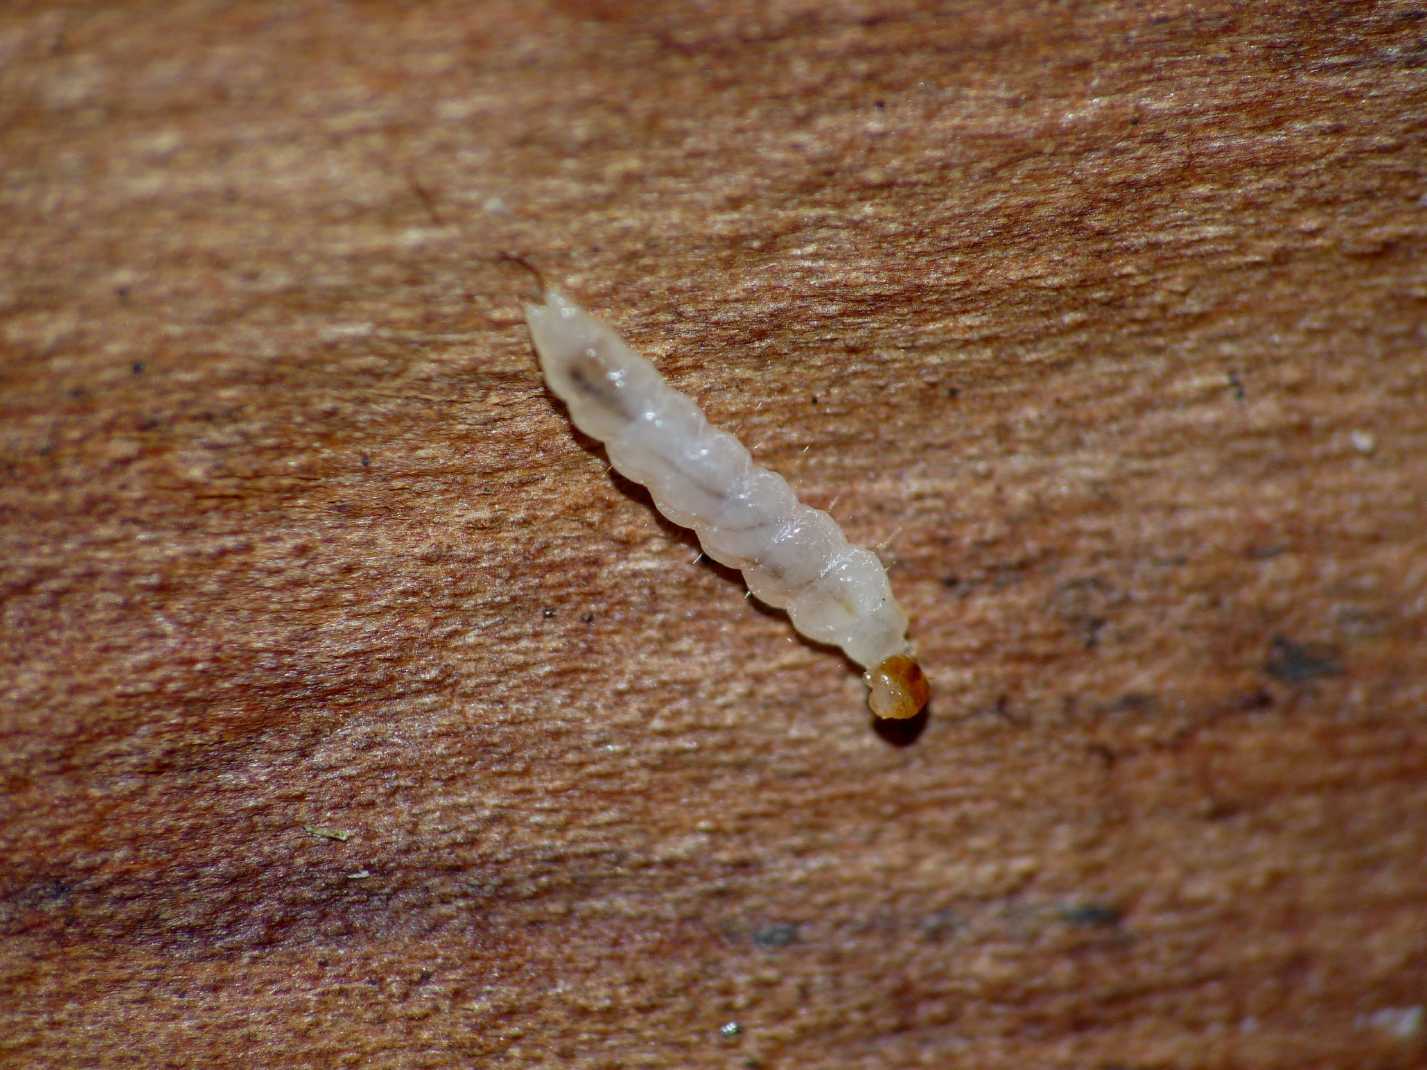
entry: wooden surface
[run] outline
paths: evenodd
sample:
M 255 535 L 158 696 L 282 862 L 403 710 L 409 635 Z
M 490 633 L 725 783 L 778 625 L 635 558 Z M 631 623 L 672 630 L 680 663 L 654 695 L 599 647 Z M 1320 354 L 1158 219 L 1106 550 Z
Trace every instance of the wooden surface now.
M 1413 2 L 606 3 L 5 4 L 0 18 L 0 1063 L 36 1067 L 1410 1067 L 1427 1054 L 1427 10 Z M 860 543 L 883 544 L 935 689 L 932 716 L 897 734 L 870 724 L 859 679 L 837 654 L 804 643 L 616 478 L 541 386 L 500 250 L 523 254 L 611 323 Z

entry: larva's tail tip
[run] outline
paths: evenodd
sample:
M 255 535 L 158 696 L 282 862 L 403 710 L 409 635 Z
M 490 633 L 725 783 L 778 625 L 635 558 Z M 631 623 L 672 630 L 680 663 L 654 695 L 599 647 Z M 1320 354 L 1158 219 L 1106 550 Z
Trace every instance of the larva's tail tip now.
M 930 697 L 929 684 L 918 662 L 908 655 L 894 655 L 883 660 L 864 675 L 869 689 L 868 705 L 873 715 L 883 719 L 907 719 L 915 716 L 924 709 Z
M 548 288 L 542 272 L 524 257 L 506 251 L 502 251 L 496 254 L 495 259 L 498 263 L 509 264 L 517 266 L 530 274 L 538 289 L 538 293 L 532 296 L 532 300 L 537 298 L 543 301 L 544 295 Z

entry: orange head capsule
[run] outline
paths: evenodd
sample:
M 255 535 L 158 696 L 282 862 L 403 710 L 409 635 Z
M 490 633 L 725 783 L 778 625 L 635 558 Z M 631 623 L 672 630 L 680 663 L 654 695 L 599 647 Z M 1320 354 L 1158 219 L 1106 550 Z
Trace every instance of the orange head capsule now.
M 929 701 L 930 691 L 928 682 L 917 661 L 906 655 L 893 655 L 866 672 L 865 677 L 869 689 L 868 706 L 876 717 L 888 719 L 906 719 L 916 716 Z

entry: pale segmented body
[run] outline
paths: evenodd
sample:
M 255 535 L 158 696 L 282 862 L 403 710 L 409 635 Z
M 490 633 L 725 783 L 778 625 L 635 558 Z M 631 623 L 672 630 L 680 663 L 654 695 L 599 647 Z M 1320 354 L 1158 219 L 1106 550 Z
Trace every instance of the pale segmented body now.
M 525 313 L 545 379 L 579 429 L 604 443 L 612 463 L 623 475 L 648 487 L 659 510 L 673 522 L 693 529 L 708 556 L 742 571 L 751 592 L 764 602 L 787 611 L 795 627 L 811 639 L 839 646 L 866 670 L 870 709 L 880 717 L 906 718 L 917 714 L 928 700 L 927 684 L 909 650 L 906 618 L 892 594 L 885 570 L 874 552 L 850 545 L 828 513 L 800 503 L 783 477 L 754 463 L 746 449 L 730 434 L 713 428 L 693 400 L 669 386 L 652 366 L 609 328 L 557 291 L 546 288 L 542 304 L 526 303 Z

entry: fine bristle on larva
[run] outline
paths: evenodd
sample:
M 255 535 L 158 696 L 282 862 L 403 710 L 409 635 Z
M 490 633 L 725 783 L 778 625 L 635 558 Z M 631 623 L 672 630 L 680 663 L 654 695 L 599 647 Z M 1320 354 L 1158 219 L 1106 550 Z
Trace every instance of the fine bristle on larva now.
M 929 684 L 917 661 L 907 655 L 895 655 L 885 659 L 864 675 L 869 689 L 868 700 L 869 709 L 880 719 L 906 719 L 916 716 L 926 705 L 930 697 Z

